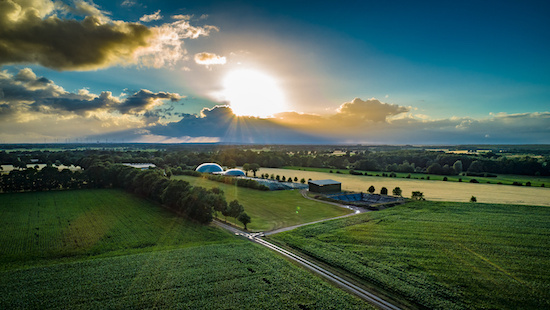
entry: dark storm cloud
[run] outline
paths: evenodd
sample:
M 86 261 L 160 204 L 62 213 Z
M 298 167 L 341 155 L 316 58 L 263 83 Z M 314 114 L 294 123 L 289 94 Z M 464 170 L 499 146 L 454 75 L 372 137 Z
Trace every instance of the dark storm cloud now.
M 186 50 L 182 47 L 184 39 L 194 39 L 208 35 L 213 31 L 218 31 L 217 27 L 209 25 L 200 27 L 192 26 L 189 21 L 179 20 L 154 27 L 148 27 L 138 23 L 111 20 L 106 13 L 94 4 L 81 0 L 75 0 L 70 6 L 59 1 L 55 2 L 48 0 L 2 0 L 0 4 L 0 65 L 18 63 L 34 63 L 57 70 L 93 70 L 118 65 L 137 64 L 137 65 L 157 68 L 174 64 L 178 61 L 185 58 Z
M 35 63 L 58 70 L 89 70 L 107 67 L 115 64 L 131 61 L 136 49 L 147 46 L 147 38 L 151 35 L 151 31 L 144 25 L 133 23 L 107 21 L 98 9 L 94 10 L 92 5 L 83 5 L 83 1 L 78 2 L 72 13 L 95 14 L 86 16 L 81 21 L 62 19 L 53 14 L 55 6 L 51 1 L 24 1 L 6 0 L 0 2 L 0 65 L 14 63 Z M 42 10 L 36 9 L 33 5 L 39 6 Z

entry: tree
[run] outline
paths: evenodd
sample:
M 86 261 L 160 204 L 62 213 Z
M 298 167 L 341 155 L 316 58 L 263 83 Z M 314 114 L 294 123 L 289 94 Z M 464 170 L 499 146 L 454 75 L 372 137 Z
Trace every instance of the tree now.
M 239 200 L 234 200 L 229 203 L 227 216 L 234 217 L 235 219 L 236 220 L 239 215 L 244 212 L 244 207 L 237 201 Z
M 460 174 L 463 170 L 463 165 L 461 160 L 457 160 L 453 165 L 453 169 L 454 169 L 456 174 Z
M 475 196 L 471 196 L 470 201 L 471 202 L 477 202 L 477 198 Z
M 300 183 L 305 184 L 306 181 L 303 177 L 300 181 Z
M 442 168 L 440 164 L 438 163 L 433 163 L 427 168 L 426 172 L 429 174 L 441 174 L 442 172 Z
M 386 187 L 382 187 L 380 193 L 382 195 L 387 195 L 388 193 L 388 189 Z
M 375 189 L 373 185 L 371 185 L 368 190 L 368 192 L 372 194 L 373 193 L 375 192 Z
M 412 194 L 411 198 L 414 200 L 425 200 L 424 195 L 423 197 L 423 192 L 417 191 L 413 191 Z
M 247 177 L 248 175 L 248 171 L 252 170 L 251 169 L 250 164 L 246 163 L 242 166 L 243 171 L 244 170 L 246 174 Z
M 400 187 L 395 187 L 392 192 L 394 196 L 401 196 L 402 194 L 402 189 L 401 191 Z
M 249 169 L 253 172 L 254 177 L 256 177 L 256 172 L 260 169 L 260 165 L 256 163 L 253 163 L 249 165 Z
M 246 212 L 242 212 L 238 217 L 237 220 L 243 224 L 245 229 L 246 231 L 247 229 L 247 224 L 251 222 L 251 218 L 250 217 Z
M 483 163 L 478 160 L 476 160 L 471 163 L 467 171 L 470 172 L 482 172 L 483 170 Z

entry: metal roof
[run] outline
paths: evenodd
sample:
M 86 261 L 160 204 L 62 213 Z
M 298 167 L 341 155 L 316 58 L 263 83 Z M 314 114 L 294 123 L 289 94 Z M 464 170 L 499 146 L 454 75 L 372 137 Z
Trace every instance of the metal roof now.
M 340 184 L 342 183 L 331 179 L 326 179 L 322 180 L 311 180 L 307 182 L 315 185 L 320 186 L 333 185 Z

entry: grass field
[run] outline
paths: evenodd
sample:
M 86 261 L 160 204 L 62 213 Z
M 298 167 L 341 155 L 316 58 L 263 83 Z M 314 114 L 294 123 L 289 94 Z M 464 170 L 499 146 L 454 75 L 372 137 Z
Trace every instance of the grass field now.
M 227 202 L 236 199 L 243 205 L 247 214 L 251 216 L 252 222 L 248 225 L 248 229 L 254 231 L 267 231 L 285 227 L 343 215 L 351 213 L 350 210 L 314 201 L 308 200 L 303 198 L 299 191 L 295 190 L 269 191 L 262 191 L 239 187 L 209 180 L 190 176 L 174 176 L 171 178 L 184 180 L 196 186 L 202 186 L 207 188 L 218 187 L 224 191 Z
M 0 194 L 0 309 L 134 309 L 151 308 L 174 309 L 248 309 L 269 308 L 292 309 L 373 309 L 370 305 L 330 285 L 267 249 L 215 227 L 195 224 L 178 217 L 154 204 L 119 190 L 78 190 L 7 194 Z
M 542 207 L 444 202 L 414 202 L 380 211 L 303 227 L 271 236 L 270 238 L 304 252 L 317 259 L 347 272 L 367 283 L 374 285 L 423 307 L 438 309 L 550 309 L 550 208 Z
M 97 190 L 58 191 L 0 194 L 0 269 L 39 263 L 50 263 L 52 259 L 70 259 L 103 255 L 117 255 L 140 252 L 146 249 L 150 251 L 225 242 L 236 242 L 232 236 L 213 227 L 209 227 L 189 222 L 152 203 L 120 190 Z
M 306 179 L 311 178 L 315 180 L 324 179 L 332 179 L 342 182 L 342 189 L 351 191 L 364 192 L 372 185 L 375 187 L 376 193 L 380 192 L 381 187 L 386 187 L 390 194 L 394 187 L 400 187 L 404 197 L 410 197 L 412 191 L 422 191 L 427 200 L 463 202 L 468 202 L 472 195 L 476 197 L 478 202 L 487 203 L 516 204 L 546 206 L 550 206 L 550 186 L 544 188 L 540 187 L 512 186 L 492 184 L 478 184 L 463 182 L 448 182 L 433 180 L 428 180 L 366 176 L 361 176 L 346 174 L 329 173 L 325 172 L 267 168 L 261 168 L 258 172 L 259 174 L 266 173 L 301 179 L 302 177 Z

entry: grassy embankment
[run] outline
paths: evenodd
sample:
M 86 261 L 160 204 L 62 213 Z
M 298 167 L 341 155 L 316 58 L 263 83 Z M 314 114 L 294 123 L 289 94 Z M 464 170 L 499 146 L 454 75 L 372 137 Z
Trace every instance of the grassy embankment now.
M 262 191 L 239 187 L 192 176 L 174 176 L 171 178 L 184 180 L 190 183 L 194 186 L 202 186 L 207 188 L 218 187 L 224 191 L 227 202 L 236 199 L 243 205 L 246 213 L 251 216 L 252 222 L 248 225 L 248 229 L 254 231 L 267 231 L 290 226 L 343 215 L 351 213 L 351 211 L 346 209 L 314 201 L 308 200 L 303 198 L 299 191 L 295 190 L 267 191 Z M 228 217 L 228 221 L 234 222 L 234 219 Z
M 265 249 L 217 228 L 195 224 L 178 217 L 154 204 L 118 190 L 79 190 L 7 194 L 0 194 L 0 309 L 43 308 L 134 308 L 249 309 L 279 307 L 285 309 L 310 308 L 363 309 L 371 306 L 330 285 Z
M 270 236 L 274 240 L 298 250 L 347 273 L 370 286 L 374 286 L 423 307 L 438 309 L 548 309 L 550 304 L 550 208 L 542 207 L 465 203 L 433 202 L 414 202 L 385 210 L 307 226 Z

